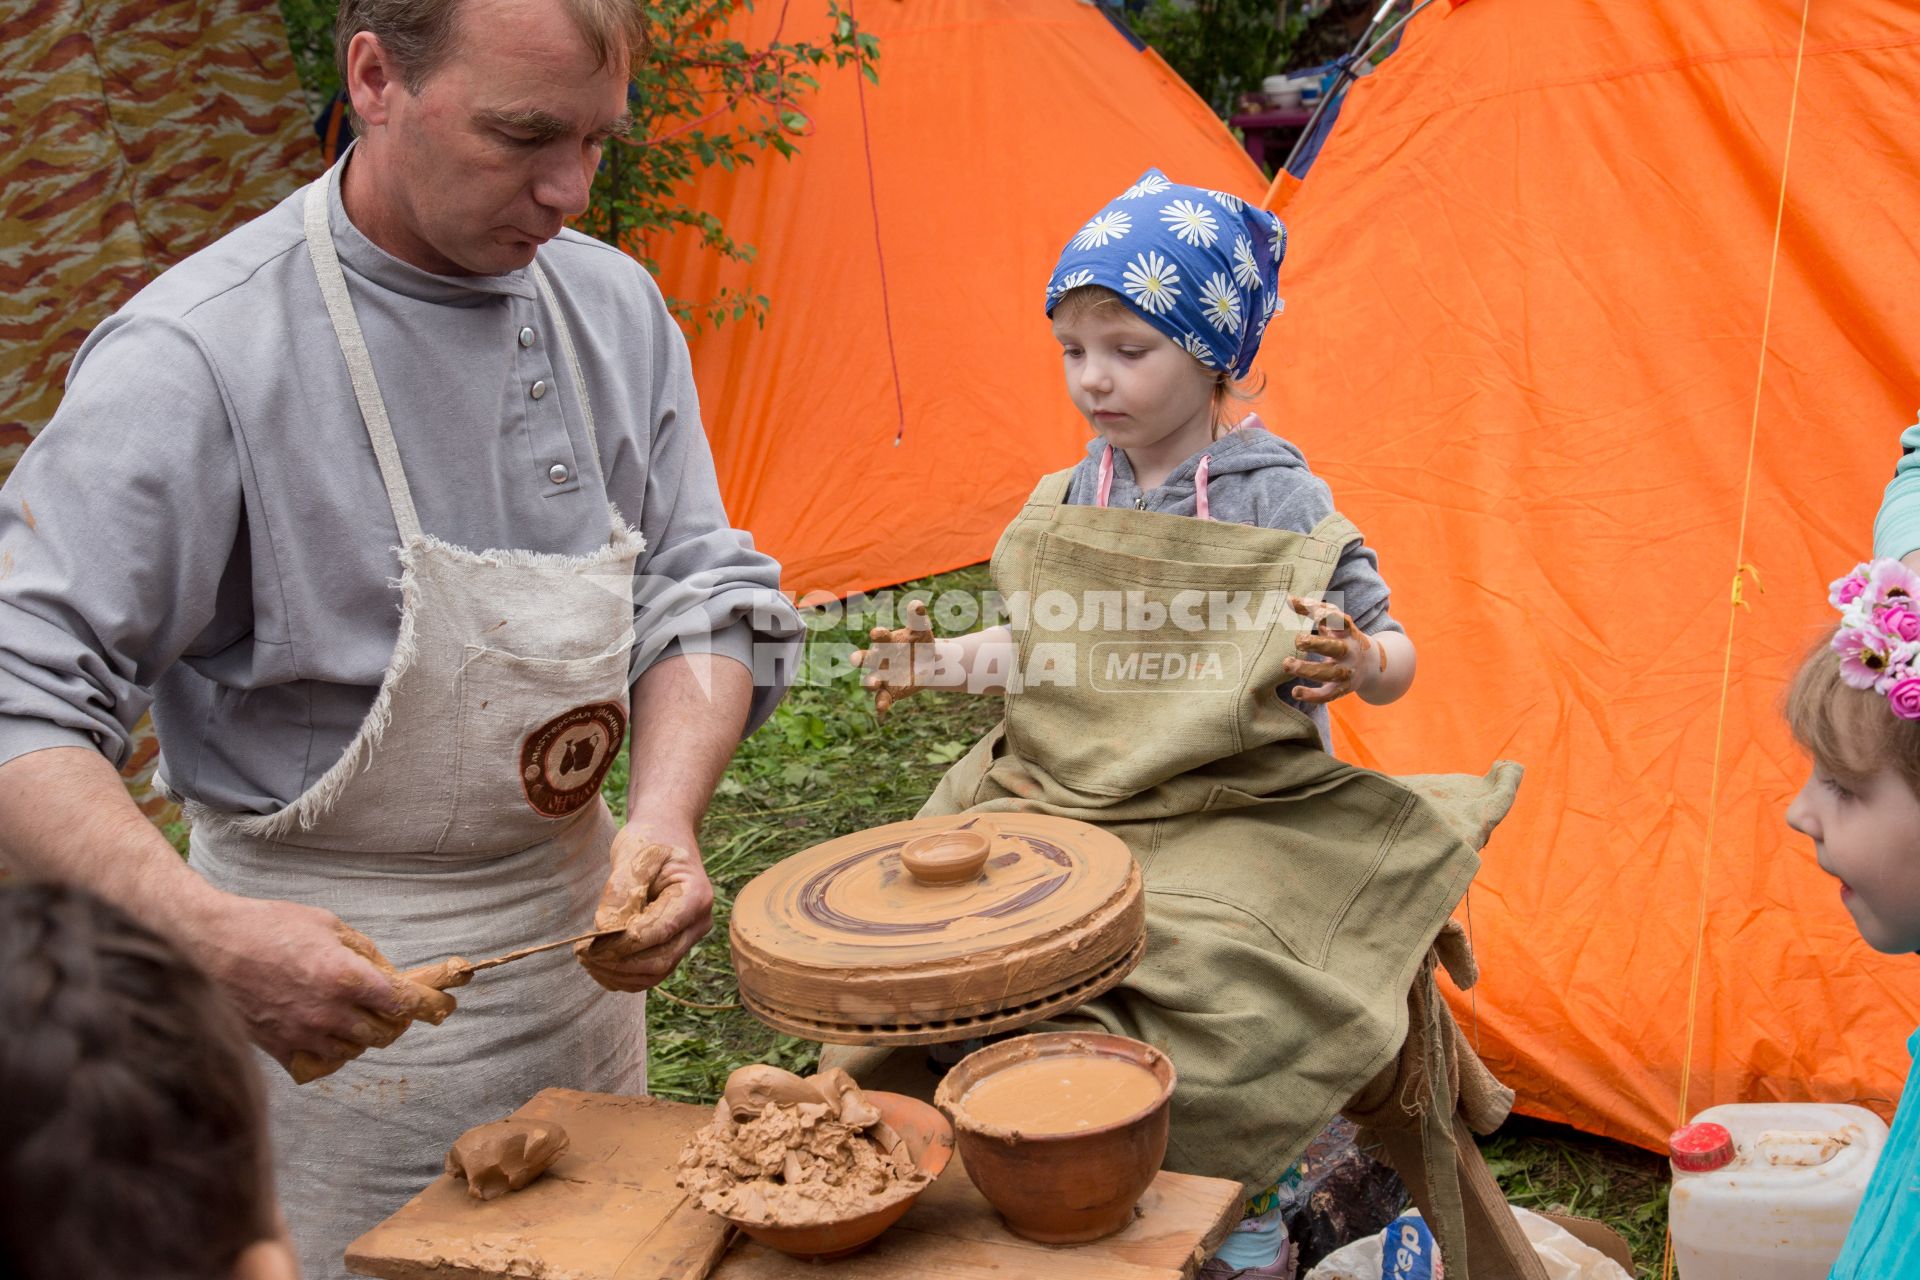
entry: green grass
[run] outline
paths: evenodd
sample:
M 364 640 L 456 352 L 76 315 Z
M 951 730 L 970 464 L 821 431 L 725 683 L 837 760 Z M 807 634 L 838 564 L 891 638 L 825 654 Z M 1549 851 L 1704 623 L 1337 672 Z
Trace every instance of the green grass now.
M 1510 1202 L 1535 1210 L 1597 1218 L 1627 1239 L 1642 1280 L 1658 1278 L 1667 1221 L 1669 1169 L 1666 1159 L 1653 1153 L 1526 1117 L 1513 1117 L 1499 1132 L 1480 1141 L 1482 1152 Z

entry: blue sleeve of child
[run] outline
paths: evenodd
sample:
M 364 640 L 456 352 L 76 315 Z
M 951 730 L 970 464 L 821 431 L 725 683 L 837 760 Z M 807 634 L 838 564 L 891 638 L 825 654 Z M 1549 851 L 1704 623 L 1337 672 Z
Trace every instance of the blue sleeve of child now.
M 1874 1170 L 1841 1251 L 1829 1275 L 1829 1280 L 1895 1280 L 1913 1276 L 1914 1241 L 1920 1240 L 1920 1092 L 1920 1084 L 1911 1070 L 1887 1143 Z M 1909 1052 L 1920 1057 L 1920 1029 L 1908 1041 Z
M 1363 632 L 1405 631 L 1389 612 L 1390 592 L 1379 571 L 1377 553 L 1363 542 L 1357 542 L 1344 549 L 1328 587 L 1328 599 L 1349 614 Z M 1260 474 L 1291 481 L 1283 490 L 1262 494 L 1257 507 L 1258 523 L 1266 527 L 1309 532 L 1335 510 L 1331 490 L 1324 481 L 1306 471 L 1274 468 Z
M 1885 558 L 1901 558 L 1920 549 L 1920 422 L 1905 429 L 1900 438 L 1902 453 L 1893 478 L 1886 488 L 1874 527 L 1874 556 Z

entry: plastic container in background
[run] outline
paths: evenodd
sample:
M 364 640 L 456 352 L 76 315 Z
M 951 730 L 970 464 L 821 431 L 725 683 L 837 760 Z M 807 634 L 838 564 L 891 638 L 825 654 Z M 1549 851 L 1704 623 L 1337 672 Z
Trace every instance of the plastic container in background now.
M 1533 1246 L 1547 1280 L 1630 1280 L 1628 1272 L 1602 1252 L 1578 1239 L 1558 1222 L 1514 1205 L 1513 1213 L 1529 1243 Z M 1420 1276 L 1420 1262 L 1406 1246 L 1401 1233 L 1407 1218 L 1418 1218 L 1417 1212 L 1411 1212 L 1382 1232 L 1357 1240 L 1329 1254 L 1304 1276 L 1304 1280 L 1380 1280 L 1384 1277 Z M 1443 1278 L 1450 1273 L 1436 1267 Z
M 1300 85 L 1290 74 L 1267 76 L 1262 82 L 1261 97 L 1270 109 L 1295 109 L 1301 105 Z
M 1300 92 L 1302 105 L 1312 105 L 1331 89 L 1337 77 L 1338 67 L 1334 64 L 1325 64 L 1318 66 L 1300 69 L 1288 73 L 1287 78 L 1292 88 Z
M 1670 1140 L 1674 1180 L 1670 1195 L 1670 1227 L 1680 1280 L 1826 1280 L 1888 1136 L 1887 1126 L 1873 1113 L 1855 1106 L 1806 1103 L 1725 1104 L 1702 1112 Z

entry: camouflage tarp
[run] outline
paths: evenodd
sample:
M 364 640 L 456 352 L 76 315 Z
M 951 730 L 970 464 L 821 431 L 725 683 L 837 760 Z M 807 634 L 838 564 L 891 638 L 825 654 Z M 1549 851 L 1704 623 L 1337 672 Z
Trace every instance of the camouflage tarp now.
M 271 206 L 321 170 L 320 155 L 275 0 L 0 0 L 0 101 L 7 103 L 0 131 L 0 481 L 56 409 L 69 362 L 87 333 L 159 272 Z M 158 749 L 144 721 L 125 775 L 144 810 L 160 818 L 166 806 L 146 788 Z

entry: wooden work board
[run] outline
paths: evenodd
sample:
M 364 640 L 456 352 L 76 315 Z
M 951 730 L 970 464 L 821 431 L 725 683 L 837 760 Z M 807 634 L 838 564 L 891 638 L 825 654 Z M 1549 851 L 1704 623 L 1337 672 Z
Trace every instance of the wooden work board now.
M 901 1221 L 859 1254 L 825 1263 L 803 1262 L 763 1248 L 693 1203 L 674 1183 L 678 1155 L 688 1136 L 711 1119 L 711 1109 L 657 1100 L 548 1089 L 513 1114 L 558 1122 L 570 1133 L 570 1148 L 543 1178 L 522 1191 L 484 1202 L 470 1198 L 463 1182 L 443 1174 L 399 1211 L 355 1241 L 346 1253 L 349 1270 L 390 1280 L 704 1280 L 1041 1280 L 1186 1280 L 1237 1219 L 1242 1193 L 1238 1182 L 1161 1172 L 1142 1199 L 1136 1220 L 1121 1233 L 1087 1245 L 1055 1248 L 1014 1237 L 968 1179 L 958 1155 Z

